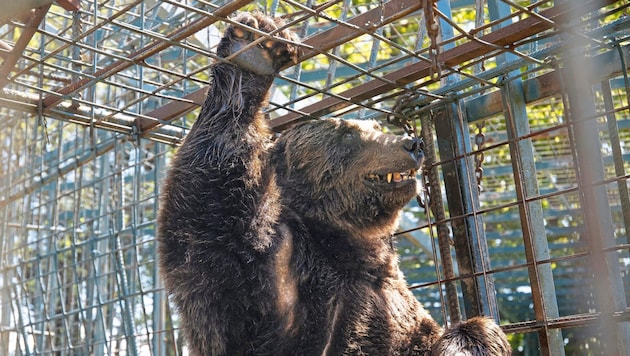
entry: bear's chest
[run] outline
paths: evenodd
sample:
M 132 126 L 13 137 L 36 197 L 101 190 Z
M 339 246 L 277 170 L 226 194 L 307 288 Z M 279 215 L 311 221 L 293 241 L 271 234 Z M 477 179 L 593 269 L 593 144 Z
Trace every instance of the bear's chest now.
M 355 354 L 362 354 L 362 350 L 370 350 L 370 354 L 394 355 L 399 350 L 403 350 L 409 348 L 410 336 L 407 331 L 414 329 L 413 325 L 417 320 L 416 315 L 415 299 L 409 297 L 410 292 L 406 288 L 402 290 L 395 284 L 381 281 L 377 282 L 358 279 L 350 281 L 340 281 L 338 285 L 325 288 L 329 293 L 327 298 L 318 298 L 317 303 L 310 304 L 306 324 L 318 323 L 314 328 L 306 328 L 312 332 L 305 337 L 318 337 L 313 343 L 321 345 L 322 355 Z M 319 333 L 311 333 L 317 329 Z M 306 298 L 313 302 L 313 298 Z

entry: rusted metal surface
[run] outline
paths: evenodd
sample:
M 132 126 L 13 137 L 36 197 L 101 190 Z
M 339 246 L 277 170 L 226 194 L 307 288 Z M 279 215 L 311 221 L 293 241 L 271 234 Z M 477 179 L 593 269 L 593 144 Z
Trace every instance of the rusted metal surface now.
M 427 62 L 418 62 L 383 76 L 383 79 L 375 79 L 334 96 L 328 97 L 316 103 L 278 117 L 271 121 L 270 126 L 275 130 L 280 131 L 297 121 L 309 118 L 322 116 L 356 103 L 360 102 L 428 76 L 431 70 L 431 64 Z M 479 56 L 495 51 L 497 47 L 485 45 L 484 42 L 508 48 L 516 42 L 551 28 L 551 24 L 536 17 L 530 17 L 514 24 L 503 28 L 481 37 L 481 41 L 471 41 L 442 53 L 440 58 L 447 66 L 454 67 Z M 343 28 L 339 25 L 331 29 L 315 35 L 305 40 L 304 43 L 317 49 L 305 52 L 300 61 L 307 59 L 321 52 L 331 49 L 338 45 L 336 37 L 347 41 L 363 33 L 351 27 Z M 415 7 L 407 0 L 399 0 L 386 3 L 391 5 L 384 7 L 383 18 L 388 20 L 383 22 L 391 22 L 421 8 L 418 1 Z M 543 11 L 540 15 L 554 21 L 565 21 L 569 6 L 565 4 Z M 347 21 L 357 26 L 363 23 L 372 23 L 378 19 L 379 12 L 373 10 Z M 168 110 L 173 110 L 184 114 L 195 109 L 195 105 L 174 102 L 169 104 Z M 612 0 L 589 1 L 581 11 L 586 12 L 612 2 Z M 207 91 L 207 87 L 190 94 L 194 97 L 200 97 Z M 500 97 L 496 102 L 500 105 Z
M 180 117 L 202 105 L 207 93 L 207 88 L 202 88 L 183 97 L 182 100 L 173 101 L 146 114 L 146 116 L 155 119 L 150 119 L 142 117 L 137 119 L 135 124 L 140 132 L 147 132 L 159 126 L 163 122 L 167 122 Z
M 501 90 L 503 101 L 503 112 L 505 117 L 509 142 L 510 156 L 516 158 L 511 160 L 517 198 L 523 238 L 525 254 L 528 261 L 534 262 L 528 270 L 533 299 L 533 308 L 536 319 L 544 322 L 550 317 L 558 317 L 558 309 L 552 271 L 551 264 L 537 262 L 550 259 L 550 252 L 544 225 L 544 215 L 541 202 L 537 200 L 528 202 L 529 197 L 535 197 L 541 195 L 536 177 L 535 152 L 531 138 L 525 139 L 519 139 L 532 133 L 528 121 L 523 87 L 517 72 L 511 74 L 518 78 L 508 83 Z M 555 330 L 550 329 L 545 326 L 538 331 L 541 355 L 564 355 L 561 335 Z
M 69 11 L 78 11 L 80 8 L 80 4 L 81 0 L 57 0 L 57 3 L 66 10 Z
M 465 314 L 467 318 L 484 315 L 498 318 L 498 306 L 495 298 L 487 296 L 493 289 L 492 276 L 488 274 L 490 263 L 483 223 L 481 216 L 475 213 L 480 209 L 472 161 L 466 154 L 471 151 L 470 142 L 467 138 L 467 128 L 461 107 L 461 102 L 447 103 L 435 111 L 434 123 L 443 174 L 443 184 L 445 188 L 449 212 L 453 246 L 456 252 L 458 270 L 461 282 Z

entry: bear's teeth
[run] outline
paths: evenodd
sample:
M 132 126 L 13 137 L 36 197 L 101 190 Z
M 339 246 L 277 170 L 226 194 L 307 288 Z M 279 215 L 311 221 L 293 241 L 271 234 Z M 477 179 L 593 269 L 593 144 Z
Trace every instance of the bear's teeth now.
M 390 172 L 383 175 L 373 173 L 366 176 L 367 179 L 378 182 L 384 181 L 388 183 L 398 183 L 407 180 L 411 180 L 415 179 L 416 170 L 412 170 L 405 172 Z
M 397 183 L 397 182 L 401 182 L 403 179 L 403 175 L 401 173 L 395 172 L 397 173 L 393 173 L 393 181 Z

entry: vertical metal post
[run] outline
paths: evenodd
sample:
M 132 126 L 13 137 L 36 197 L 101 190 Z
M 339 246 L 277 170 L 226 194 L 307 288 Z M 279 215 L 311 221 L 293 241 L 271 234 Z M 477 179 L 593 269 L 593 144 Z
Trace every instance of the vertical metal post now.
M 453 27 L 449 24 L 444 19 L 440 19 L 439 21 L 441 41 L 447 40 L 453 38 L 454 34 Z M 452 14 L 450 0 L 438 0 L 437 3 L 438 10 L 450 18 Z M 447 50 L 453 48 L 456 44 L 453 42 L 441 46 L 441 50 Z
M 511 7 L 507 4 L 499 0 L 488 0 L 487 6 L 490 20 L 494 21 L 508 16 L 511 12 Z M 506 63 L 508 61 L 508 57 L 511 60 L 516 57 L 512 54 L 506 53 L 498 54 L 496 59 L 497 65 Z M 506 23 L 502 23 L 491 27 L 493 32 L 510 24 Z
M 498 320 L 498 310 L 494 290 L 494 283 L 492 277 L 486 274 L 490 266 L 481 214 L 478 216 L 479 201 L 473 166 L 470 155 L 471 147 L 467 126 L 459 102 L 453 102 L 436 111 L 435 121 L 437 141 L 442 162 L 442 166 L 450 216 L 454 243 L 460 275 L 462 279 L 462 288 L 466 318 L 482 315 L 490 316 Z
M 115 217 L 109 227 L 110 231 L 110 238 L 113 242 L 113 256 L 117 280 L 117 287 L 120 294 L 118 296 L 122 319 L 123 331 L 127 346 L 127 352 L 133 356 L 137 356 L 138 352 L 135 337 L 135 325 L 133 313 L 133 296 L 130 290 L 130 284 L 125 261 L 125 256 L 122 243 L 122 232 L 125 220 L 124 213 L 125 202 L 124 175 L 122 167 L 114 173 L 114 179 L 117 199 L 112 207 L 112 215 Z M 116 149 L 116 159 L 118 160 L 120 156 L 124 155 L 124 152 L 118 152 L 125 149 L 121 146 L 125 145 L 117 140 Z
M 601 83 L 602 92 L 605 106 L 607 126 L 611 143 L 616 177 L 621 177 L 625 176 L 625 172 L 623 156 L 619 134 L 619 129 L 615 118 L 612 94 L 610 83 L 607 79 Z M 625 243 L 630 243 L 630 196 L 628 187 L 626 181 L 624 180 L 617 183 L 618 188 L 623 219 L 626 236 Z M 622 51 L 619 55 L 623 55 Z
M 95 182 L 93 187 L 94 197 L 94 215 L 95 220 L 91 225 L 91 232 L 89 242 L 89 255 L 90 263 L 88 271 L 88 281 L 90 281 L 87 296 L 87 302 L 90 306 L 87 321 L 89 328 L 86 335 L 92 343 L 86 345 L 87 350 L 91 350 L 91 354 L 98 355 L 104 355 L 109 345 L 107 341 L 104 311 L 100 300 L 107 300 L 101 296 L 101 291 L 106 285 L 99 273 L 102 256 L 102 252 L 107 250 L 107 243 L 98 239 L 98 233 L 102 233 L 106 224 L 102 221 L 107 218 L 106 202 L 102 204 L 103 199 L 109 197 L 107 173 L 109 165 L 108 154 L 94 158 L 94 175 L 104 178 L 98 183 Z M 103 143 L 107 140 L 107 134 L 97 131 L 93 125 L 95 120 L 93 107 L 91 111 L 91 125 L 89 129 L 90 141 L 92 147 L 97 144 L 99 135 Z M 91 14 L 93 25 L 97 22 L 99 9 L 95 1 L 91 5 Z M 96 100 L 96 87 L 90 86 L 87 92 L 87 98 L 93 102 Z M 97 56 L 92 56 L 91 61 L 91 72 L 94 73 L 97 69 Z M 97 47 L 97 34 L 91 34 L 89 40 L 92 46 Z
M 550 254 L 545 229 L 543 209 L 541 200 L 527 200 L 539 196 L 532 138 L 522 138 L 530 133 L 529 123 L 525 103 L 522 81 L 518 78 L 506 83 L 502 90 L 502 96 L 514 178 L 525 251 L 527 261 L 531 264 L 528 270 L 536 319 L 544 327 L 538 332 L 542 355 L 564 356 L 563 338 L 560 329 L 550 329 L 548 325 L 548 318 L 557 318 L 559 314 L 552 271 L 550 263 L 539 264 L 538 261 L 550 259 Z
M 502 96 L 508 136 L 517 197 L 519 204 L 519 213 L 523 235 L 526 258 L 532 265 L 528 270 L 536 319 L 544 326 L 538 333 L 542 354 L 558 356 L 564 355 L 564 345 L 561 330 L 548 328 L 548 318 L 555 318 L 559 316 L 556 294 L 551 265 L 548 263 L 539 265 L 537 261 L 550 259 L 550 254 L 546 236 L 542 204 L 540 200 L 525 201 L 531 197 L 539 196 L 534 154 L 534 148 L 531 139 L 518 139 L 529 134 L 530 130 L 523 87 L 519 72 L 515 71 L 507 74 L 506 83 L 502 90 Z M 495 20 L 508 16 L 511 12 L 510 6 L 503 2 L 496 0 L 488 0 L 489 19 Z M 500 65 L 516 59 L 516 55 L 509 53 L 498 55 L 496 64 Z M 508 24 L 500 24 L 492 28 L 495 30 Z
M 9 356 L 9 345 L 11 333 L 11 306 L 10 282 L 13 277 L 10 269 L 7 265 L 6 251 L 12 247 L 12 237 L 7 234 L 7 214 L 8 206 L 4 206 L 0 211 L 0 356 Z
M 114 244 L 110 241 L 94 236 L 92 240 L 98 240 L 94 242 L 95 249 L 92 250 L 92 267 L 94 271 L 95 288 L 95 294 L 93 302 L 96 307 L 96 325 L 93 338 L 95 345 L 92 351 L 96 355 L 106 354 L 111 354 L 111 344 L 107 338 L 107 332 L 109 324 L 110 316 L 114 314 L 112 310 L 107 310 L 101 301 L 111 300 L 113 292 L 109 286 L 115 283 L 109 283 L 110 276 L 100 272 L 111 270 L 111 265 L 107 250 Z M 107 230 L 110 222 L 108 206 L 110 205 L 111 189 L 112 184 L 109 178 L 111 171 L 111 158 L 114 154 L 111 153 L 98 157 L 99 166 L 98 176 L 105 178 L 101 180 L 98 187 L 98 207 L 96 215 L 98 219 L 95 224 L 96 230 L 102 233 Z M 99 131 L 99 136 L 101 136 L 103 141 L 107 140 L 110 134 L 106 134 Z
M 582 53 L 583 45 L 576 37 L 566 37 L 569 44 L 564 54 L 566 64 L 562 78 L 567 97 L 565 110 L 568 117 L 570 137 L 576 160 L 576 168 L 581 204 L 584 214 L 586 234 L 594 276 L 597 309 L 600 313 L 599 320 L 599 340 L 602 354 L 630 355 L 630 326 L 628 322 L 617 322 L 614 318 L 614 311 L 625 311 L 627 307 L 619 266 L 617 250 L 608 250 L 616 245 L 615 241 L 612 218 L 608 200 L 607 187 L 603 182 L 605 179 L 596 109 L 593 99 L 592 85 L 595 81 L 589 77 L 593 64 Z M 572 8 L 575 12 L 582 5 L 582 1 L 574 1 Z
M 439 22 L 440 30 L 440 37 L 441 42 L 452 38 L 456 35 L 454 35 L 453 27 L 444 20 L 440 18 Z M 438 10 L 450 18 L 451 18 L 452 14 L 450 0 L 440 0 L 437 2 Z M 443 86 L 451 85 L 460 79 L 459 73 L 454 73 L 440 79 Z M 441 46 L 440 50 L 445 51 L 451 49 L 455 47 L 455 42 L 451 42 Z M 438 59 L 439 62 L 439 56 Z
M 10 205 L 7 204 L 1 207 L 0 216 L 0 312 L 0 356 L 9 356 L 9 344 L 12 331 L 11 316 L 13 299 L 11 295 L 11 285 L 15 275 L 9 255 L 9 251 L 13 251 L 14 239 L 8 228 Z M 16 129 L 17 121 L 14 121 L 12 126 L 8 128 L 10 137 L 8 151 L 11 155 L 16 141 L 14 137 Z M 3 188 L 12 186 L 12 176 L 10 166 L 7 166 L 7 170 L 1 183 Z

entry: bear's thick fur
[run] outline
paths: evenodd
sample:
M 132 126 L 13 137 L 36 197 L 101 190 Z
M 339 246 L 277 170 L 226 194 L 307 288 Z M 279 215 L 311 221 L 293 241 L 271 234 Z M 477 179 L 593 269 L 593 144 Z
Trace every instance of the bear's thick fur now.
M 285 30 L 277 31 L 280 21 L 257 14 L 243 14 L 234 20 L 289 41 L 262 41 L 258 46 L 244 47 L 259 36 L 235 26 L 229 27 L 217 50 L 219 56 L 225 58 L 240 50 L 230 63 L 221 60 L 212 66 L 213 82 L 200 114 L 173 161 L 163 188 L 158 222 L 160 266 L 165 285 L 179 311 L 181 326 L 193 355 L 415 355 L 448 354 L 459 351 L 464 355 L 509 355 L 511 349 L 499 327 L 486 318 L 475 318 L 444 333 L 407 288 L 392 241 L 401 209 L 416 193 L 415 173 L 424 158 L 416 139 L 384 134 L 373 121 L 313 120 L 288 129 L 272 143 L 261 113 L 275 74 L 284 65 L 297 59 L 296 36 Z

